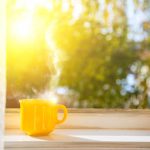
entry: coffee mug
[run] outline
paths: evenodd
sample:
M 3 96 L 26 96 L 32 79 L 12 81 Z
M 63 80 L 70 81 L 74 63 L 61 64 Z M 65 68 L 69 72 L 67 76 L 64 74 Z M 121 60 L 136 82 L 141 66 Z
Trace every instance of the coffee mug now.
M 67 108 L 63 105 L 55 104 L 50 101 L 46 100 L 36 99 L 21 99 L 23 100 L 19 100 L 20 104 L 20 114 L 21 124 L 21 128 L 26 134 L 31 135 L 46 135 L 53 131 L 56 125 L 62 123 L 66 120 L 67 116 Z M 62 119 L 60 121 L 57 116 L 58 112 L 59 109 L 63 110 L 64 114 Z

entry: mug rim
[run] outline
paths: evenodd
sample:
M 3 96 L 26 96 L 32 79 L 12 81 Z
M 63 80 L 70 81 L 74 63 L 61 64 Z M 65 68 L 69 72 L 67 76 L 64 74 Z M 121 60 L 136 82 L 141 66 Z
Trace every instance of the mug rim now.
M 43 103 L 53 104 L 53 105 L 55 104 L 51 102 L 51 101 L 47 99 L 34 98 L 31 98 L 27 99 L 19 99 L 19 103 L 25 102 L 26 103 L 31 102 L 42 103 L 45 102 Z M 56 103 L 55 105 L 57 105 Z

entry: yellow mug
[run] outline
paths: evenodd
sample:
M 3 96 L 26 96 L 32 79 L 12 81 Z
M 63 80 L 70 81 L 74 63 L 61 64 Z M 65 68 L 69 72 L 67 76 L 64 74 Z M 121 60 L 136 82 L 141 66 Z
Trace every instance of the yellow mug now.
M 62 123 L 66 120 L 67 116 L 67 108 L 63 105 L 55 104 L 50 101 L 46 100 L 36 99 L 22 99 L 24 100 L 19 100 L 20 104 L 20 110 L 21 124 L 21 128 L 26 134 L 31 135 L 46 135 L 53 131 L 56 125 Z M 57 116 L 59 108 L 60 109 L 64 111 L 64 115 L 62 119 L 60 121 Z

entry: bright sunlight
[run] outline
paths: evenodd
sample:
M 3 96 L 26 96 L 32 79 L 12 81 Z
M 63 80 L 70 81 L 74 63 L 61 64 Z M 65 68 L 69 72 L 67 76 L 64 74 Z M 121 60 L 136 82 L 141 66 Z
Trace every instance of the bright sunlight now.
M 18 99 L 23 98 L 34 98 L 41 94 L 45 97 L 50 97 L 50 91 L 54 91 L 59 103 L 65 104 L 69 107 L 94 108 L 150 108 L 150 49 L 149 51 L 150 35 L 149 25 L 150 23 L 150 1 L 118 0 L 31 0 L 9 0 L 7 6 L 7 93 L 7 104 L 11 107 L 19 107 Z
M 32 18 L 31 20 L 29 15 L 28 18 L 21 18 L 13 22 L 12 21 L 11 28 L 12 35 L 16 37 L 17 39 L 22 40 L 30 39 L 30 36 L 31 38 L 33 33 L 32 22 Z

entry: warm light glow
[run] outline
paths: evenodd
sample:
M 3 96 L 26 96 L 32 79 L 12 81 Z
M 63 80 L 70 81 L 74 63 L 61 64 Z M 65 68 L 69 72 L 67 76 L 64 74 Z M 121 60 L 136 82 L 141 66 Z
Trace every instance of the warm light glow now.
M 23 40 L 27 39 L 32 36 L 33 32 L 32 26 L 32 22 L 30 18 L 21 18 L 23 19 L 19 19 L 13 22 L 11 26 L 11 31 L 13 36 L 14 36 L 18 39 Z
M 49 84 L 51 84 L 51 88 L 56 86 L 60 72 L 59 65 L 58 66 L 60 54 L 58 51 L 58 49 L 52 37 L 51 36 L 56 25 L 54 20 L 50 20 L 52 14 L 49 13 L 54 7 L 53 1 L 45 0 L 16 0 L 13 10 L 14 14 L 10 8 L 8 15 L 8 27 L 7 25 L 8 31 L 7 41 L 8 46 L 7 57 L 9 61 L 8 64 L 13 67 L 9 67 L 9 72 L 13 74 L 10 78 L 14 76 L 17 78 L 15 84 L 19 90 L 24 91 L 30 92 L 36 94 L 42 89 Z M 58 103 L 59 98 L 54 94 L 50 94 L 49 90 L 47 94 L 44 90 L 45 93 L 41 95 L 40 94 L 36 96 L 48 100 L 54 104 Z M 51 66 L 58 70 L 54 77 Z M 65 5 L 63 9 L 66 12 L 69 6 Z M 45 82 L 50 80 L 50 82 Z M 28 85 L 29 82 L 29 87 Z
M 57 104 L 58 102 L 58 97 L 55 93 L 51 92 L 51 95 L 50 93 L 49 98 L 50 102 L 54 103 L 52 104 Z
M 52 99 L 50 100 L 53 104 L 57 104 L 58 100 L 57 98 L 52 97 Z
M 41 18 L 40 14 L 35 14 L 40 10 L 51 10 L 53 6 L 52 1 L 44 0 L 17 0 L 16 2 L 15 9 L 18 10 L 23 10 L 23 12 L 19 13 L 18 13 L 17 17 L 13 18 L 10 24 L 10 28 L 12 36 L 20 40 L 26 40 L 33 36 L 34 32 L 34 28 L 36 24 L 39 25 L 37 24 L 39 18 L 39 23 L 41 23 Z M 43 18 L 42 22 L 47 20 L 44 18 Z
M 47 90 L 47 91 L 42 92 L 44 93 L 40 93 L 36 96 L 38 97 L 44 100 L 45 100 L 45 99 L 50 101 L 51 103 L 55 104 L 59 103 L 58 102 L 59 97 L 55 94 L 55 91 L 54 93 L 51 89 L 51 91 Z
M 23 8 L 27 9 L 28 12 L 32 13 L 37 9 L 40 7 L 41 9 L 41 7 L 45 9 L 51 10 L 53 6 L 53 5 L 52 1 L 46 0 L 19 0 L 17 1 L 16 2 L 16 8 Z

